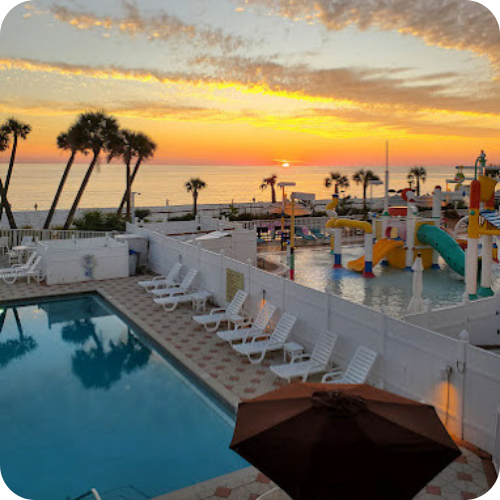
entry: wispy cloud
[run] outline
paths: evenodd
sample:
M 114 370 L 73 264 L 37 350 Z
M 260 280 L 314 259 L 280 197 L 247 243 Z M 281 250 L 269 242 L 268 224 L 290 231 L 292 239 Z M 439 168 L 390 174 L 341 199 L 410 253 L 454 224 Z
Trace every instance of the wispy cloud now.
M 496 69 L 500 71 L 500 36 L 498 24 L 493 14 L 481 4 L 468 0 L 303 0 L 299 1 L 279 0 L 234 0 L 236 3 L 259 7 L 284 17 L 309 23 L 318 22 L 331 31 L 340 31 L 349 26 L 356 26 L 360 31 L 372 28 L 387 31 L 394 31 L 421 38 L 426 44 L 449 49 L 467 50 L 477 55 L 488 57 Z
M 446 94 L 450 86 L 438 83 L 441 77 L 450 78 L 449 73 L 435 75 L 436 80 L 409 87 L 406 78 L 398 76 L 403 70 L 375 70 L 359 68 L 313 69 L 305 65 L 285 66 L 271 61 L 237 57 L 214 58 L 207 57 L 192 61 L 199 68 L 190 72 L 165 72 L 158 70 L 136 68 L 132 69 L 114 66 L 94 66 L 38 61 L 30 59 L 8 58 L 0 59 L 0 70 L 11 69 L 110 80 L 124 80 L 140 82 L 156 82 L 164 84 L 181 85 L 219 89 L 234 89 L 243 93 L 276 96 L 300 101 L 339 105 L 349 104 L 361 107 L 378 107 L 387 111 L 403 109 L 415 111 L 420 109 L 496 115 L 500 114 L 500 91 L 496 86 L 484 87 L 476 95 L 458 96 Z
M 192 43 L 219 49 L 224 53 L 232 52 L 248 45 L 248 41 L 239 36 L 225 34 L 221 29 L 214 29 L 184 22 L 178 17 L 165 12 L 160 12 L 152 16 L 147 16 L 141 13 L 138 7 L 132 3 L 125 1 L 123 3 L 124 15 L 101 16 L 89 11 L 79 10 L 56 4 L 50 7 L 49 11 L 58 21 L 69 24 L 81 30 L 103 30 L 108 33 L 115 31 L 133 37 L 144 34 L 151 41 L 155 40 L 178 43 L 182 40 L 187 40 Z M 28 14 L 34 11 L 29 10 Z

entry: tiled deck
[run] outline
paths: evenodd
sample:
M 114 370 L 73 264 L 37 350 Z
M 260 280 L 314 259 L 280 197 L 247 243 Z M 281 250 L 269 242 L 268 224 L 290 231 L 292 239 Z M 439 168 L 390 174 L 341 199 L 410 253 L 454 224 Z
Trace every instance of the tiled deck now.
M 10 286 L 0 283 L 0 300 L 11 300 L 50 296 L 96 290 L 109 300 L 147 333 L 164 346 L 184 364 L 234 406 L 240 398 L 253 397 L 273 389 L 282 384 L 268 370 L 269 365 L 282 359 L 281 354 L 273 354 L 261 365 L 251 365 L 247 360 L 236 355 L 229 346 L 213 334 L 208 334 L 191 319 L 193 313 L 189 307 L 181 306 L 173 313 L 166 313 L 151 300 L 151 296 L 142 291 L 136 284 L 140 277 L 68 285 L 48 286 L 20 282 Z M 465 500 L 479 497 L 491 488 L 496 478 L 490 457 L 473 452 L 465 448 L 466 443 L 462 443 L 463 455 L 440 474 L 418 496 L 418 500 Z M 254 500 L 259 495 L 273 487 L 270 481 L 252 467 L 232 474 L 176 492 L 162 496 L 160 500 L 214 500 L 224 498 L 231 500 Z

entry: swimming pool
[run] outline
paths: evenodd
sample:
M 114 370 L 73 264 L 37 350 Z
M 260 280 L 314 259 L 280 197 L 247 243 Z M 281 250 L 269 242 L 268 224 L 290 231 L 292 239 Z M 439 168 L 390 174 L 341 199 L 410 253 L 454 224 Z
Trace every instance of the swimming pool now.
M 333 257 L 327 247 L 315 248 L 298 248 L 295 253 L 296 271 L 296 282 L 321 291 L 328 291 L 348 300 L 378 310 L 384 307 L 391 316 L 400 318 L 405 315 L 407 307 L 412 295 L 412 273 L 387 266 L 378 265 L 374 269 L 375 279 L 365 279 L 358 273 L 346 269 L 348 262 L 363 255 L 364 249 L 360 246 L 345 246 L 342 250 L 342 261 L 345 268 L 340 270 L 333 270 Z M 437 270 L 428 269 L 423 272 L 423 297 L 430 300 L 433 308 L 449 306 L 461 302 L 465 288 L 464 280 L 447 266 L 441 258 L 440 263 L 441 269 Z M 494 291 L 500 291 L 500 268 L 499 264 L 493 264 L 493 287 Z M 286 263 L 286 256 L 282 253 L 266 254 L 270 260 Z
M 139 331 L 120 317 L 99 295 L 88 295 L 66 299 L 50 300 L 4 308 L 0 316 L 0 466 L 5 483 L 18 495 L 33 500 L 63 500 L 76 497 L 94 487 L 102 494 L 103 500 L 118 496 L 131 500 L 150 498 L 243 468 L 249 465 L 229 449 L 234 424 L 232 412 L 168 359 L 156 352 Z

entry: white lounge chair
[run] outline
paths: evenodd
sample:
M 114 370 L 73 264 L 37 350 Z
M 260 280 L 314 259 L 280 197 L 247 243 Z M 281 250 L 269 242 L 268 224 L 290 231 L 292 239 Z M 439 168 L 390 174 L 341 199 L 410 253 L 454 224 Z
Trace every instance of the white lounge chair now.
M 0 277 L 7 284 L 14 284 L 17 279 L 26 277 L 29 283 L 32 277 L 39 283 L 43 280 L 43 276 L 42 271 L 40 266 L 42 258 L 41 256 L 38 256 L 32 265 L 28 268 L 22 267 L 24 266 L 10 268 L 10 272 L 2 273 Z
M 296 322 L 297 318 L 289 313 L 284 313 L 281 317 L 279 321 L 271 335 L 268 335 L 268 340 L 257 340 L 259 337 L 254 337 L 251 341 L 242 343 L 237 345 L 233 345 L 233 349 L 239 354 L 246 355 L 251 364 L 258 364 L 262 362 L 268 352 L 270 352 L 283 349 Z
M 209 314 L 194 316 L 193 320 L 199 324 L 204 326 L 207 332 L 215 332 L 219 327 L 222 322 L 227 322 L 229 328 L 231 324 L 237 324 L 243 322 L 244 318 L 241 312 L 242 307 L 248 295 L 245 291 L 239 290 L 235 295 L 226 309 L 222 308 L 218 308 L 211 310 Z
M 175 310 L 179 304 L 191 302 L 193 307 L 201 302 L 206 302 L 210 298 L 212 294 L 206 291 L 197 291 L 192 293 L 180 294 L 167 297 L 160 298 L 154 299 L 154 302 L 162 306 L 166 312 L 171 312 Z
M 15 264 L 12 266 L 8 268 L 1 268 L 0 271 L 0 276 L 4 274 L 11 274 L 13 269 L 17 269 L 20 270 L 24 269 L 28 270 L 33 264 L 35 261 L 37 257 L 37 253 L 33 252 L 30 256 L 27 262 L 23 264 Z
M 232 344 L 233 342 L 246 340 L 255 337 L 259 337 L 265 335 L 266 330 L 273 315 L 276 310 L 276 307 L 268 302 L 266 302 L 260 310 L 254 322 L 248 321 L 235 325 L 234 329 L 218 332 L 217 335 L 219 338 Z
M 366 381 L 370 373 L 377 358 L 378 354 L 364 346 L 360 346 L 353 357 L 345 373 L 339 368 L 323 376 L 322 383 L 343 384 L 364 384 Z
M 330 359 L 338 337 L 334 332 L 324 331 L 320 336 L 311 354 L 304 354 L 296 356 L 292 359 L 291 363 L 271 366 L 270 369 L 275 375 L 290 382 L 292 378 L 298 377 L 302 377 L 302 381 L 305 383 L 310 375 L 327 371 L 330 366 Z
M 0 237 L 0 251 L 2 255 L 9 252 L 9 237 Z
M 147 292 L 160 288 L 176 284 L 181 270 L 182 270 L 182 266 L 180 263 L 176 263 L 171 269 L 169 273 L 165 276 L 157 276 L 151 280 L 143 281 L 138 282 L 138 285 L 144 288 Z
M 169 297 L 175 295 L 183 295 L 187 294 L 190 290 L 198 274 L 198 270 L 191 268 L 184 277 L 180 284 L 176 284 L 168 285 L 163 288 L 156 289 L 150 292 L 157 297 Z

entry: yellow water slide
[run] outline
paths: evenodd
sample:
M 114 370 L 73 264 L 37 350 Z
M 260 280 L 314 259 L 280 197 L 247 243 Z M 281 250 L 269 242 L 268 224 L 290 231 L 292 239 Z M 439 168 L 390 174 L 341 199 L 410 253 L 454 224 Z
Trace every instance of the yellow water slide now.
M 385 238 L 380 240 L 374 245 L 373 250 L 373 267 L 377 265 L 382 259 L 398 248 L 402 248 L 404 245 L 403 241 L 399 240 L 393 240 Z M 355 271 L 360 272 L 364 272 L 365 262 L 365 257 L 363 256 L 355 260 L 348 263 L 348 268 Z

